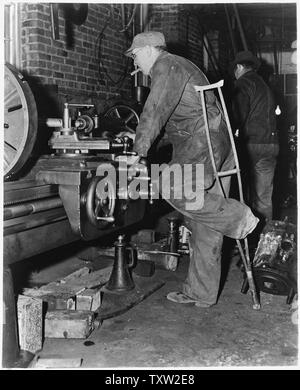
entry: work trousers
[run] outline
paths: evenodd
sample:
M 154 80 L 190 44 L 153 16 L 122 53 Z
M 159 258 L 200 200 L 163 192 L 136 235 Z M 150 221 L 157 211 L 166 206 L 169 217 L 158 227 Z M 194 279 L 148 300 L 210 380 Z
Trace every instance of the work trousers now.
M 187 295 L 198 300 L 207 305 L 212 305 L 216 303 L 219 289 L 221 270 L 221 252 L 224 235 L 238 239 L 246 237 L 256 227 L 258 220 L 252 213 L 249 207 L 241 203 L 234 199 L 225 199 L 221 190 L 216 180 L 213 187 L 205 192 L 203 208 L 197 210 L 187 211 L 184 207 L 183 201 L 176 199 L 167 200 L 170 204 L 184 215 L 187 228 L 191 231 L 190 244 L 190 263 L 187 277 L 183 285 L 183 292 Z M 230 175 L 221 179 L 223 188 L 226 196 L 228 195 L 230 187 Z M 234 161 L 232 153 L 223 165 L 222 170 L 231 170 L 234 166 Z
M 249 174 L 249 193 L 248 191 L 249 199 L 248 204 L 259 217 L 262 217 L 266 220 L 272 220 L 273 210 L 272 196 L 273 192 L 273 182 L 279 148 L 278 144 L 247 144 L 247 152 L 249 160 L 248 164 Z

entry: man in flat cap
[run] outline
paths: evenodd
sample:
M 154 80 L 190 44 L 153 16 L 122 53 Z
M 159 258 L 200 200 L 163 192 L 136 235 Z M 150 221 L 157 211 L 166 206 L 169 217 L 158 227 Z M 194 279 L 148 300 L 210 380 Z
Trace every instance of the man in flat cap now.
M 207 143 L 204 120 L 200 98 L 194 87 L 208 85 L 208 80 L 200 69 L 187 59 L 167 52 L 165 38 L 161 32 L 149 31 L 135 35 L 131 46 L 124 54 L 134 59 L 135 66 L 151 78 L 151 88 L 137 127 L 134 150 L 140 157 L 146 157 L 151 146 L 163 128 L 173 148 L 172 159 L 168 167 L 178 164 L 182 169 L 191 168 L 192 175 L 186 178 L 178 185 L 172 176 L 170 187 L 170 196 L 162 195 L 171 205 L 185 217 L 185 223 L 192 233 L 190 240 L 190 263 L 187 277 L 180 291 L 170 292 L 166 298 L 177 303 L 194 303 L 199 307 L 208 307 L 216 304 L 219 289 L 221 266 L 221 251 L 223 235 L 236 239 L 244 238 L 256 227 L 258 220 L 252 213 L 250 208 L 234 199 L 225 199 L 221 193 L 214 176 Z M 222 110 L 213 92 L 208 90 L 205 94 L 209 126 L 218 171 L 231 169 L 235 166 L 229 138 Z M 190 202 L 193 194 L 192 188 L 204 195 L 196 202 Z M 229 191 L 230 177 L 222 178 L 224 190 Z M 197 166 L 204 166 L 204 176 L 197 176 Z M 167 186 L 166 182 L 162 182 L 162 190 Z
M 277 157 L 279 150 L 276 123 L 275 104 L 271 90 L 261 76 L 256 72 L 260 65 L 260 60 L 249 51 L 242 51 L 237 53 L 235 58 L 231 65 L 236 79 L 233 100 L 233 109 L 235 120 L 235 125 L 239 132 L 238 138 L 243 158 L 244 166 L 246 170 L 248 189 L 248 203 L 256 215 L 260 218 L 261 222 L 253 238 L 253 246 L 255 247 L 260 232 L 266 222 L 272 219 L 273 210 L 272 199 L 274 171 L 275 171 Z

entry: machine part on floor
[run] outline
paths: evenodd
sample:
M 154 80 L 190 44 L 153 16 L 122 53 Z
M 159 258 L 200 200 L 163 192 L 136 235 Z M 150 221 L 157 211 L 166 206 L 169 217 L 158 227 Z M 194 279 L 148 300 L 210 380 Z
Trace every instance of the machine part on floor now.
M 166 240 L 164 240 L 160 242 L 160 241 L 150 244 L 131 242 L 135 249 L 137 254 L 138 263 L 140 260 L 141 262 L 145 260 L 154 262 L 155 266 L 159 268 L 171 271 L 176 271 L 180 257 L 180 253 L 175 253 L 169 252 L 165 250 L 166 246 Z M 99 257 L 103 256 L 111 258 L 114 257 L 115 249 L 114 247 L 98 247 L 97 250 L 97 254 Z
M 192 232 L 183 225 L 180 226 L 179 227 L 179 244 L 178 253 L 183 254 L 189 254 L 189 238 Z
M 141 260 L 150 260 L 154 261 L 155 265 L 160 268 L 175 272 L 177 269 L 180 256 L 180 255 L 181 254 L 162 251 L 154 250 L 153 251 L 149 250 L 143 250 L 139 248 L 138 251 L 138 258 Z
M 269 294 L 287 296 L 286 304 L 290 304 L 297 292 L 297 261 L 296 226 L 286 221 L 272 220 L 267 223 L 261 235 L 253 260 L 253 271 L 256 283 L 259 290 Z M 242 288 L 242 292 L 246 293 L 248 289 L 248 284 L 246 278 Z
M 156 233 L 155 230 L 151 229 L 141 229 L 135 234 L 131 236 L 131 242 L 138 243 L 147 243 L 151 244 L 151 243 L 155 242 L 155 237 Z
M 221 88 L 224 83 L 224 79 L 216 83 L 204 86 L 195 86 L 195 90 L 200 93 L 201 103 L 204 117 L 206 137 L 207 139 L 209 152 L 215 177 L 221 192 L 226 199 L 227 196 L 224 191 L 220 178 L 226 176 L 236 175 L 237 177 L 238 186 L 240 202 L 245 204 L 243 195 L 242 182 L 240 172 L 239 162 L 230 122 Z M 212 146 L 210 136 L 210 132 L 208 122 L 208 117 L 204 93 L 204 91 L 217 89 L 221 104 L 222 109 L 225 119 L 235 162 L 235 169 L 218 172 L 217 169 Z M 244 246 L 243 250 L 240 240 L 236 240 L 237 244 L 243 263 L 247 277 L 250 291 L 252 296 L 253 306 L 252 306 L 254 310 L 260 310 L 261 306 L 259 300 L 252 271 L 252 266 L 249 253 L 248 240 L 243 238 Z
M 180 257 L 180 253 L 176 252 L 170 252 L 169 250 L 168 237 L 155 242 L 150 244 L 142 243 L 135 244 L 137 252 L 138 259 L 142 261 L 147 260 L 153 261 L 158 268 L 160 268 L 172 271 L 176 271 Z
M 168 246 L 169 252 L 176 253 L 178 252 L 179 243 L 179 239 L 178 220 L 176 217 L 171 217 L 167 218 L 169 226 L 168 237 Z
M 138 260 L 136 265 L 133 269 L 133 273 L 140 276 L 146 277 L 150 277 L 154 275 L 155 271 L 155 263 L 154 261 L 146 260 Z
M 153 261 L 156 267 L 172 271 L 176 271 L 181 254 L 180 254 L 178 249 L 179 243 L 178 218 L 174 217 L 168 218 L 169 225 L 169 229 L 168 236 L 157 241 L 149 243 L 143 242 L 135 242 L 134 244 L 137 252 L 137 256 L 139 260 L 144 261 Z
M 130 268 L 132 268 L 136 262 L 136 254 L 135 249 L 131 246 L 127 246 L 124 235 L 119 235 L 118 239 L 115 243 L 115 257 L 112 272 L 108 282 L 104 287 L 104 289 L 114 292 L 126 292 L 134 289 L 135 285 L 133 281 L 132 277 L 130 273 Z M 129 252 L 129 256 L 126 256 L 126 252 Z
M 287 136 L 288 140 L 288 153 L 287 157 L 288 169 L 288 178 L 285 198 L 283 202 L 283 207 L 287 208 L 293 206 L 297 206 L 297 128 L 295 124 L 293 124 L 289 127 Z
M 20 172 L 31 155 L 37 137 L 38 123 L 37 110 L 34 97 L 28 83 L 20 72 L 10 64 L 6 63 L 5 68 L 4 88 L 5 92 L 4 103 L 4 180 L 11 180 Z

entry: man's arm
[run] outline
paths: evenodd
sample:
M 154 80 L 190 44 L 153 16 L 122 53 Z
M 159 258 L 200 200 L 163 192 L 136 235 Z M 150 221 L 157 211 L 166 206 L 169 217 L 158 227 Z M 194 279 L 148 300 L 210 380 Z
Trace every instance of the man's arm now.
M 243 84 L 245 83 L 239 82 L 237 82 L 235 88 L 233 102 L 233 112 L 235 124 L 236 128 L 240 129 L 241 132 L 243 129 L 250 111 L 250 100 L 249 93 L 247 89 L 247 86 Z
M 152 79 L 151 90 L 146 102 L 140 118 L 140 121 L 136 129 L 136 135 L 134 149 L 140 156 L 146 157 L 149 149 L 172 113 L 178 104 L 182 95 L 183 91 L 190 76 L 182 67 L 175 63 L 159 61 L 158 63 L 154 65 Z

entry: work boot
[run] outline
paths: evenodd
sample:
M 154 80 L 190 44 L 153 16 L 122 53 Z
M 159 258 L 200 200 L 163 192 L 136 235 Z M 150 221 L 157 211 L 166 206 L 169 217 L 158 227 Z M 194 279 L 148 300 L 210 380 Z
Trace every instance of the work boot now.
M 196 299 L 190 297 L 186 295 L 181 292 L 171 292 L 167 294 L 167 299 L 173 302 L 183 304 L 193 304 L 197 307 L 207 308 L 213 306 L 200 301 Z

